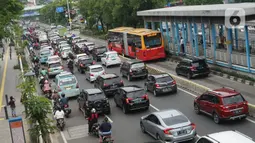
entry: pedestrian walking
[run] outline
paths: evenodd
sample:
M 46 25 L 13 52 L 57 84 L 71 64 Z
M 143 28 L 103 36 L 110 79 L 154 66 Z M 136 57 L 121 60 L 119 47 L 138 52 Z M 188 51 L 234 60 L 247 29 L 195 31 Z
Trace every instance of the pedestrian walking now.
M 2 62 L 4 59 L 4 53 L 1 54 Z
M 185 54 L 184 41 L 182 36 L 180 40 L 181 51 L 184 55 Z
M 10 61 L 12 58 L 12 48 L 10 46 Z
M 15 108 L 16 110 L 15 100 L 13 96 L 10 96 L 10 100 L 8 104 L 10 106 L 12 114 L 12 117 L 16 117 L 16 113 Z

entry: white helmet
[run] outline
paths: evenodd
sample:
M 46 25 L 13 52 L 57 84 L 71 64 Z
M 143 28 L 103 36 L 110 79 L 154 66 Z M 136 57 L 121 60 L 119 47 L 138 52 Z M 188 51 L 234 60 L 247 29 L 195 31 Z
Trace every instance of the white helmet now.
M 94 113 L 96 112 L 95 108 L 92 108 L 91 112 Z
M 43 79 L 45 77 L 41 76 L 40 79 Z

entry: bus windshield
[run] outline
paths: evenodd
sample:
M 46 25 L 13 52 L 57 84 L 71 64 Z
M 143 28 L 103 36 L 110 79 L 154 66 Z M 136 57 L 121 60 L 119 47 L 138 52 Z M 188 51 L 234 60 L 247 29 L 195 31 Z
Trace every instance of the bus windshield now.
M 152 36 L 150 35 L 145 35 L 144 38 L 146 48 L 152 48 L 161 46 L 162 42 L 161 38 L 161 34 L 159 33 L 157 34 Z

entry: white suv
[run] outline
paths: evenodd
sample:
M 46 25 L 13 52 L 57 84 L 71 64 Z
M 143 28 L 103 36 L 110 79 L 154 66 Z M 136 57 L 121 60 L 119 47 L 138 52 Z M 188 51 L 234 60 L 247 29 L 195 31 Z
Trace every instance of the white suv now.
M 221 132 L 209 134 L 198 139 L 196 143 L 255 143 L 252 138 L 249 137 L 237 131 L 223 131 Z

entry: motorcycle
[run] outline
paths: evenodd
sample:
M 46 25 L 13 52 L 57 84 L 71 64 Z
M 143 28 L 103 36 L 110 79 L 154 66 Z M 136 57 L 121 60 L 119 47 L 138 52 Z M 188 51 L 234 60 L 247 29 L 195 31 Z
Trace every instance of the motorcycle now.
M 107 135 L 109 136 L 104 136 L 100 139 L 100 143 L 113 143 L 114 140 L 112 139 L 111 135 Z
M 63 131 L 65 126 L 65 122 L 64 119 L 59 119 L 57 122 L 57 127 L 62 131 Z
M 49 83 L 45 83 L 43 86 L 42 90 L 43 92 L 46 96 L 46 97 L 50 98 L 51 96 L 51 91 L 52 91 Z
M 95 123 L 94 125 L 93 123 L 92 129 L 90 134 L 95 136 L 98 137 L 99 137 L 99 129 L 98 131 L 100 124 L 99 123 Z
M 65 116 L 67 119 L 71 113 L 71 109 L 70 109 L 68 104 L 66 104 L 62 107 L 64 108 Z

